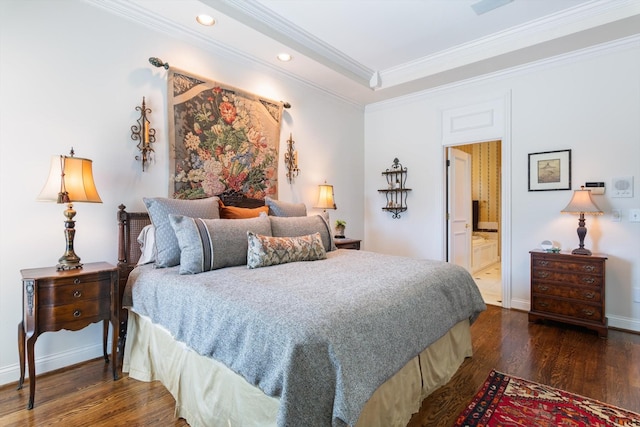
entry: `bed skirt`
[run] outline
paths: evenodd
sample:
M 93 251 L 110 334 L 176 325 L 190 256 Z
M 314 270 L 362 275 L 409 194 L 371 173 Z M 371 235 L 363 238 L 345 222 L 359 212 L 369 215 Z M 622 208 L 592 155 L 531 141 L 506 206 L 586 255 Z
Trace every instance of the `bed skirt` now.
M 241 377 L 216 360 L 199 355 L 184 344 L 174 340 L 166 329 L 152 323 L 149 318 L 130 311 L 128 318 L 128 330 L 123 362 L 123 372 L 128 372 L 130 378 L 148 382 L 158 380 L 166 387 L 176 400 L 175 415 L 185 419 L 191 427 L 220 426 L 276 426 L 279 399 L 265 395 L 260 389 L 248 383 Z M 446 334 L 409 362 L 391 378 L 378 388 L 363 408 L 356 427 L 373 427 L 406 426 L 413 414 L 419 411 L 423 399 L 450 380 L 465 358 L 472 356 L 472 347 L 469 322 L 465 320 L 456 325 Z

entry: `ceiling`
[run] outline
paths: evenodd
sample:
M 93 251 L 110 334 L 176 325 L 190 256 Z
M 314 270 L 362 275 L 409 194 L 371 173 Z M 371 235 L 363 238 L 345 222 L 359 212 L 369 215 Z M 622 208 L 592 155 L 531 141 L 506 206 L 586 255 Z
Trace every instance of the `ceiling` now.
M 246 58 L 359 105 L 364 105 L 518 66 L 533 61 L 555 56 L 640 33 L 640 0 L 86 0 L 90 3 L 219 53 Z M 195 16 L 203 13 L 211 15 L 217 21 L 214 26 L 206 27 L 196 23 Z M 277 61 L 276 54 L 289 52 L 294 59 L 289 62 Z M 160 58 L 171 64 L 171 57 Z

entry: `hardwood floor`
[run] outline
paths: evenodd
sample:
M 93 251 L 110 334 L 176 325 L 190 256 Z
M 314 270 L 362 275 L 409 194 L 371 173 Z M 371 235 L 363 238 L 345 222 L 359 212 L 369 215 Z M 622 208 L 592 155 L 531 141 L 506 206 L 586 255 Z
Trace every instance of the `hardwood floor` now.
M 529 324 L 526 313 L 489 306 L 472 327 L 474 357 L 467 359 L 450 382 L 425 400 L 419 413 L 413 417 L 408 427 L 429 426 L 451 426 L 457 416 L 471 399 L 492 368 L 516 376 L 546 384 L 634 411 L 640 411 L 640 335 L 611 330 L 608 339 L 598 338 L 595 333 L 574 327 L 536 324 Z M 16 383 L 0 387 L 0 425 L 5 426 L 135 426 L 187 426 L 184 420 L 174 418 L 174 399 L 160 383 L 145 383 L 124 377 L 115 382 L 111 380 L 110 367 L 101 359 L 96 359 L 62 370 L 38 376 L 34 410 L 26 410 L 29 391 L 27 382 L 22 390 L 15 391 Z

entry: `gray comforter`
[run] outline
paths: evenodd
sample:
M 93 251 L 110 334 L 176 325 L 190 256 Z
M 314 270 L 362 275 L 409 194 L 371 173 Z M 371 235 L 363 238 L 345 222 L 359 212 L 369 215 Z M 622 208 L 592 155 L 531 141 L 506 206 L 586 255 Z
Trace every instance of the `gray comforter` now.
M 149 266 L 138 267 L 130 274 L 124 304 L 168 329 L 174 337 L 200 354 L 217 359 L 269 395 L 280 398 L 278 426 L 332 426 L 355 425 L 363 406 L 375 390 L 409 361 L 460 321 L 466 319 L 474 320 L 486 307 L 472 278 L 464 269 L 448 263 L 391 256 L 362 251 L 338 250 L 327 254 L 327 260 L 286 264 L 256 269 L 232 267 L 195 275 L 179 275 L 177 267 L 157 270 Z

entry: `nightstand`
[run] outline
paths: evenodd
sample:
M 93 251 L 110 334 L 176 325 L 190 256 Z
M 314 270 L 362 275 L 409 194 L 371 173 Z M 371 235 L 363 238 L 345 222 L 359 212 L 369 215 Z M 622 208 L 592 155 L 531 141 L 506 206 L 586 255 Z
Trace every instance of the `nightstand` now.
M 17 389 L 22 389 L 25 373 L 25 341 L 27 352 L 30 390 L 28 408 L 33 409 L 36 383 L 34 356 L 35 343 L 40 334 L 65 329 L 74 331 L 82 329 L 92 323 L 103 321 L 103 352 L 106 364 L 108 363 L 107 346 L 108 329 L 111 322 L 113 332 L 112 343 L 112 368 L 114 381 L 118 378 L 117 369 L 117 349 L 119 329 L 118 284 L 117 268 L 109 263 L 86 263 L 81 269 L 59 271 L 54 267 L 27 269 L 21 270 L 23 290 L 23 319 L 18 326 L 18 346 L 20 361 L 20 378 Z
M 607 256 L 596 254 L 590 256 L 582 255 L 573 255 L 569 253 L 549 253 L 535 250 L 531 252 L 531 310 L 528 316 L 530 322 L 547 319 L 585 327 L 596 331 L 600 337 L 606 337 L 608 332 L 605 311 L 605 264 Z
M 343 238 L 334 238 L 334 240 L 335 244 L 338 249 L 349 249 L 360 250 L 360 246 L 361 240 L 357 239 Z

